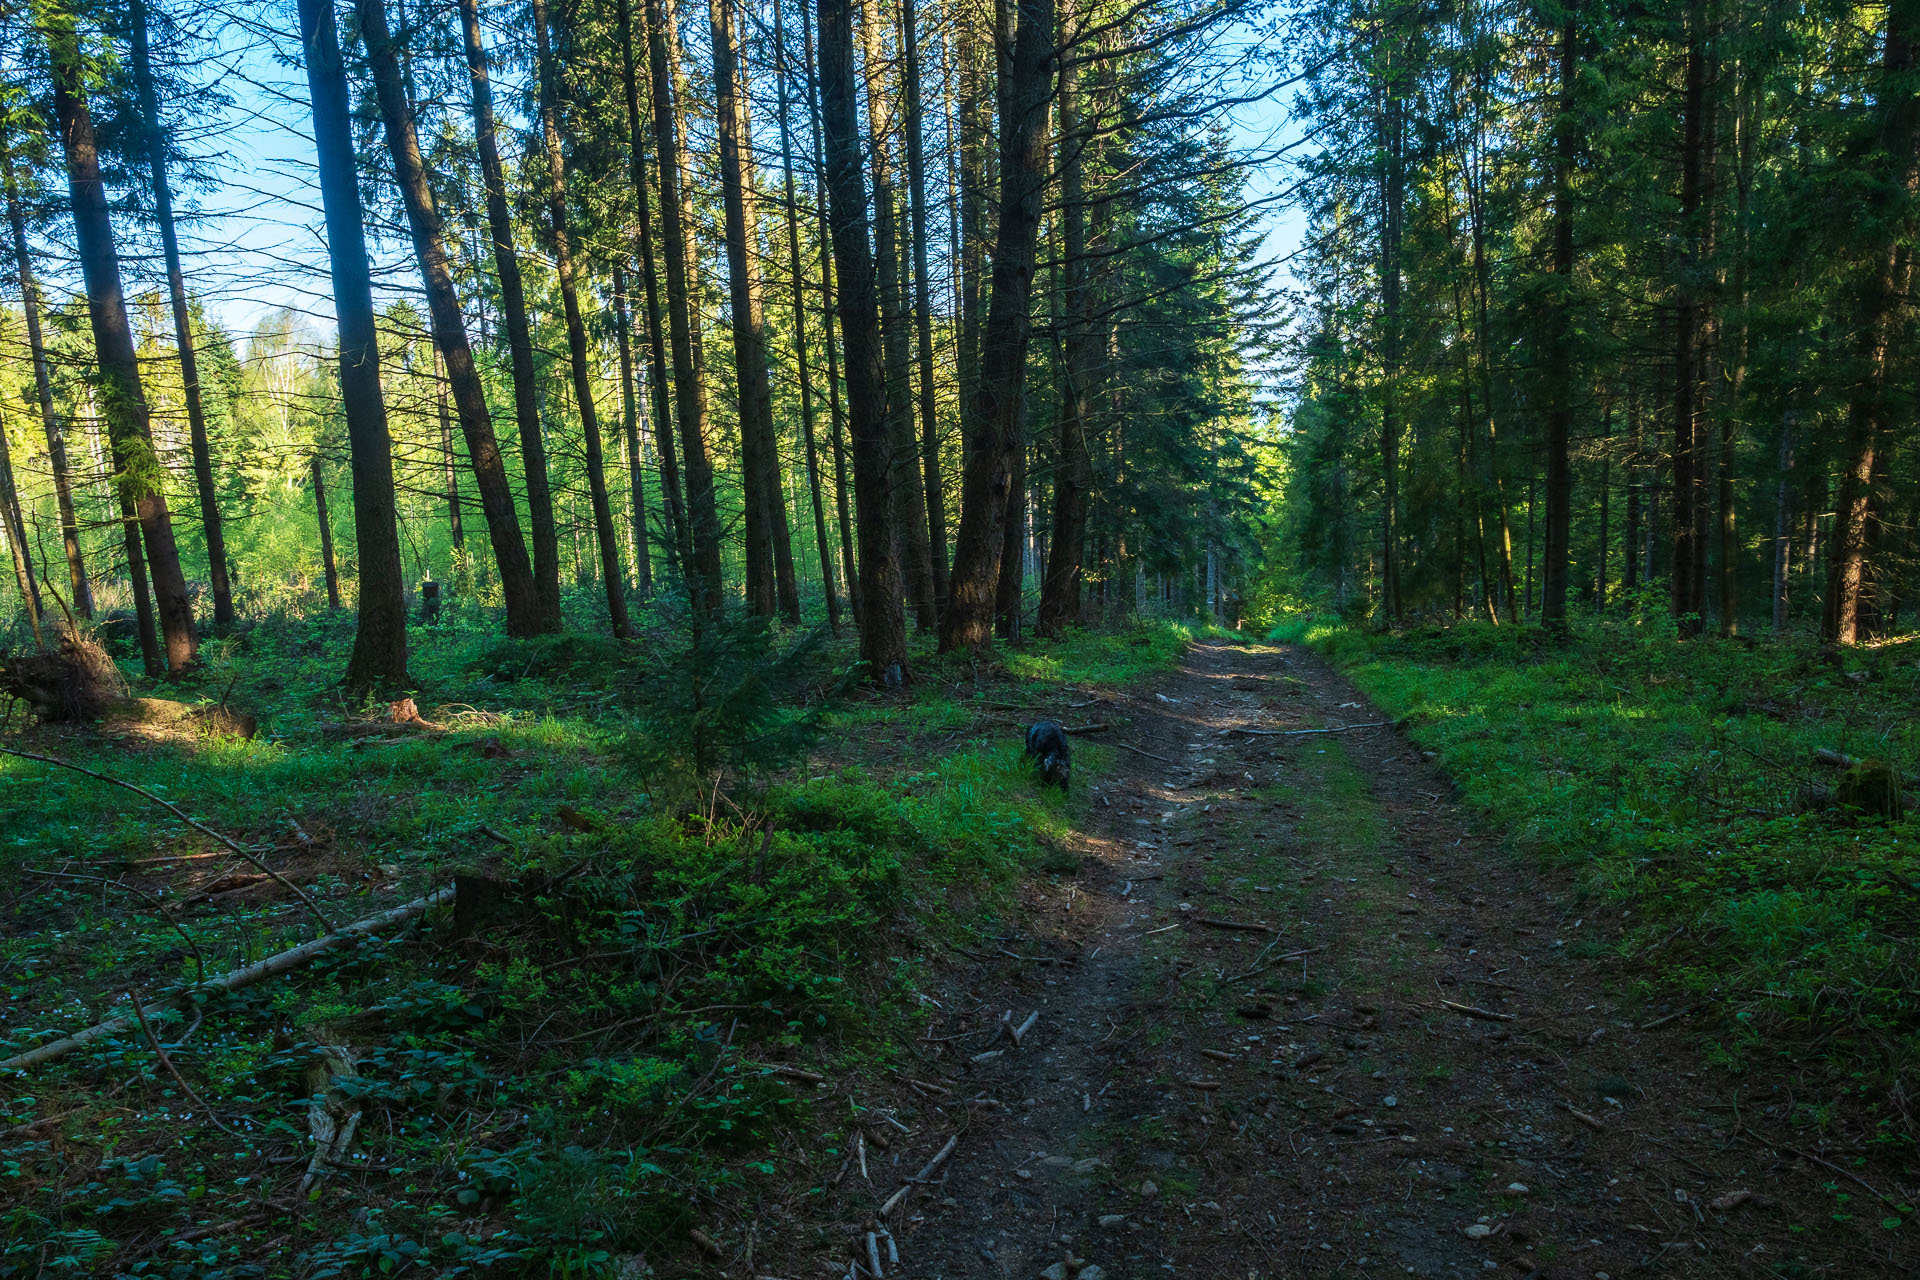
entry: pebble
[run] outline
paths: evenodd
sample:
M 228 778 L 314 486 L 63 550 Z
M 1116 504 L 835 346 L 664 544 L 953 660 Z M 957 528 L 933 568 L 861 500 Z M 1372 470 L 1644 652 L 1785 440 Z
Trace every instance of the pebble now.
M 1076 1280 L 1105 1280 L 1107 1274 L 1101 1266 L 1094 1264 L 1083 1268 L 1078 1274 Z
M 1157 1196 L 1159 1189 L 1156 1183 L 1150 1180 L 1142 1182 L 1139 1186 L 1139 1194 L 1144 1197 L 1148 1197 Z
M 1397 1095 L 1387 1095 L 1383 1100 L 1383 1106 L 1390 1109 L 1397 1107 L 1398 1103 Z
M 1116 1213 L 1101 1215 L 1097 1220 L 1097 1226 L 1106 1229 L 1115 1229 L 1124 1225 L 1126 1215 Z
M 1470 1239 L 1483 1239 L 1491 1235 L 1493 1229 L 1485 1223 L 1474 1223 L 1462 1229 L 1463 1235 Z
M 1039 1273 L 1040 1280 L 1067 1280 L 1068 1276 L 1067 1265 L 1063 1262 L 1056 1262 Z
M 1529 1194 L 1530 1188 L 1525 1184 L 1518 1182 L 1513 1182 L 1508 1185 L 1506 1189 L 1507 1193 L 1512 1195 L 1523 1196 Z
M 1097 1157 L 1088 1157 L 1071 1163 L 1072 1172 L 1081 1175 L 1093 1173 L 1104 1166 L 1105 1162 Z

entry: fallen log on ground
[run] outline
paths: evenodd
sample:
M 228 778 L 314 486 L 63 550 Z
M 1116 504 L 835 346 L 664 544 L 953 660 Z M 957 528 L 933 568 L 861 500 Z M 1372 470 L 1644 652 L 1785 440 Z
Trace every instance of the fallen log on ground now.
M 320 956 L 396 924 L 403 923 L 453 899 L 454 887 L 447 886 L 419 899 L 349 924 L 341 929 L 147 1005 L 145 1012 L 183 1009 L 198 993 L 228 992 L 243 989 L 300 968 Z M 20 1071 L 54 1060 L 95 1041 L 138 1026 L 138 1013 L 130 1012 L 0 1061 L 0 1071 Z

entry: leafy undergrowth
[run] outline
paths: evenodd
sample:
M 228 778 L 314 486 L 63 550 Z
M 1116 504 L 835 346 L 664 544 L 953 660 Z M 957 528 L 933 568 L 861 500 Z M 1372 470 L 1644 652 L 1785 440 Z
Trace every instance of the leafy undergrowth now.
M 1900 812 L 1891 778 L 1920 774 L 1920 643 L 1840 652 L 1794 641 L 1673 640 L 1661 624 L 1587 622 L 1563 645 L 1536 630 L 1475 624 L 1381 636 L 1328 624 L 1295 624 L 1290 631 L 1330 655 L 1386 713 L 1407 718 L 1413 739 L 1436 754 L 1472 805 L 1522 850 L 1582 868 L 1584 886 L 1631 911 L 1622 956 L 1644 962 L 1649 993 L 1657 982 L 1679 986 L 1699 1006 L 1722 1011 L 1708 1055 L 1732 1071 L 1769 1056 L 1790 1070 L 1823 1061 L 1832 1085 L 1875 1113 L 1889 1142 L 1912 1137 L 1898 1084 L 1920 1053 L 1920 815 Z M 1848 770 L 1819 762 L 1823 747 L 1864 762 Z
M 850 646 L 733 628 L 696 656 L 664 625 L 631 646 L 584 634 L 510 644 L 457 622 L 418 634 L 415 699 L 444 732 L 342 740 L 325 729 L 350 713 L 321 676 L 341 668 L 349 630 L 324 618 L 288 622 L 223 641 L 186 696 L 230 697 L 262 720 L 257 741 L 145 743 L 42 730 L 4 740 L 137 782 L 256 849 L 340 924 L 456 881 L 456 906 L 272 981 L 148 1017 L 166 1060 L 137 1027 L 0 1082 L 0 1273 L 145 1276 L 602 1275 L 680 1255 L 722 1202 L 804 1177 L 790 1135 L 818 1123 L 810 1073 L 859 1071 L 890 1063 L 917 1031 L 913 959 L 929 941 L 977 930 L 1007 903 L 1021 874 L 1047 870 L 1050 844 L 1083 804 L 1038 791 L 1003 708 L 1057 702 L 1062 683 L 1134 678 L 1178 658 L 1187 637 L 1163 626 L 1030 648 L 956 686 L 933 675 L 908 700 L 843 689 Z M 0 756 L 0 1057 L 162 996 L 316 936 L 306 910 L 193 833 L 139 798 L 63 770 Z M 318 1116 L 356 1127 L 336 1162 L 311 1172 Z M 1098 774 L 1104 754 L 1083 747 L 1080 775 Z M 690 699 L 691 669 L 709 673 L 707 692 Z

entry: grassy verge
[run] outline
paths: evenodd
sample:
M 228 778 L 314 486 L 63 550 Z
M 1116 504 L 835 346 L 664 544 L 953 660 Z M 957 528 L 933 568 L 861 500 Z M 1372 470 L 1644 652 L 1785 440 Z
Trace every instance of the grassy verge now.
M 199 683 L 166 695 L 221 697 L 260 714 L 257 741 L 132 741 L 36 730 L 20 743 L 147 786 L 265 855 L 343 923 L 460 876 L 461 905 L 414 930 L 333 955 L 285 979 L 153 1017 L 167 1064 L 137 1029 L 0 1084 L 0 1275 L 327 1276 L 420 1273 L 595 1276 L 692 1250 L 689 1233 L 741 1198 L 806 1194 L 807 1155 L 788 1139 L 799 1126 L 835 1131 L 807 1075 L 855 1073 L 894 1061 L 916 1029 L 915 972 L 926 943 L 977 928 L 1005 906 L 1020 875 L 1048 869 L 1049 837 L 1071 825 L 1083 800 L 1039 792 L 1021 758 L 1019 721 L 1060 702 L 1065 685 L 1131 680 L 1178 659 L 1186 636 L 1166 627 L 1025 648 L 982 674 L 927 662 L 912 698 L 821 697 L 851 652 L 831 642 L 791 656 L 780 704 L 742 708 L 773 688 L 687 708 L 684 654 L 664 630 L 634 648 L 583 635 L 510 645 L 458 624 L 422 632 L 415 649 L 416 701 L 446 733 L 343 741 L 324 730 L 350 712 L 327 689 L 350 636 L 339 623 L 295 621 L 215 646 Z M 0 1057 L 124 1009 L 128 990 L 151 998 L 313 937 L 311 920 L 265 885 L 220 894 L 228 859 L 158 809 L 80 775 L 0 757 Z M 726 714 L 743 741 L 722 778 L 675 776 L 693 731 Z M 315 1115 L 356 1126 L 354 1139 L 309 1179 Z M 1097 777 L 1106 757 L 1089 743 L 1077 773 Z M 701 662 L 769 670 L 737 652 Z
M 1838 653 L 1801 644 L 1669 639 L 1658 624 L 1590 623 L 1557 645 L 1536 630 L 1472 625 L 1380 636 L 1328 624 L 1296 621 L 1282 638 L 1305 640 L 1329 656 L 1387 713 L 1408 718 L 1414 739 L 1439 757 L 1472 806 L 1523 851 L 1581 868 L 1585 887 L 1628 912 L 1621 952 L 1651 962 L 1644 991 L 1677 984 L 1693 1002 L 1725 1012 L 1709 1053 L 1731 1071 L 1768 1056 L 1795 1070 L 1824 1061 L 1833 1084 L 1879 1114 L 1887 1141 L 1909 1127 L 1886 1093 L 1920 1051 L 1920 954 L 1913 894 L 1920 889 L 1920 821 L 1890 805 L 1886 778 L 1920 771 L 1920 644 Z M 1822 747 L 1867 761 L 1856 769 L 1836 769 L 1817 762 Z

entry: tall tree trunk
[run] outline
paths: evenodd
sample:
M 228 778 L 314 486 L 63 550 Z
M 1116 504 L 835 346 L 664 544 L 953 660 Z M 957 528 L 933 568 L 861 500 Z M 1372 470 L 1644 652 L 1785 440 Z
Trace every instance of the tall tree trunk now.
M 198 640 L 164 491 L 165 473 L 151 440 L 149 417 L 122 288 L 118 254 L 112 230 L 91 117 L 84 94 L 85 77 L 74 20 L 63 13 L 44 26 L 51 54 L 54 106 L 65 156 L 75 233 L 96 350 L 100 397 L 117 457 L 117 487 L 131 501 L 141 529 L 169 671 L 176 674 L 195 663 Z
M 1641 479 L 1644 471 L 1644 465 L 1639 393 L 1638 385 L 1630 385 L 1627 392 L 1628 440 L 1623 469 L 1625 484 L 1625 510 L 1623 536 L 1623 590 L 1631 594 L 1639 585 L 1639 552 L 1642 509 Z
M 1038 634 L 1056 639 L 1079 620 L 1083 544 L 1086 536 L 1091 467 L 1085 431 L 1097 390 L 1093 385 L 1096 366 L 1104 354 L 1093 316 L 1092 266 L 1089 256 L 1085 160 L 1091 132 L 1083 125 L 1076 70 L 1070 63 L 1060 68 L 1058 107 L 1061 142 L 1061 182 L 1062 270 L 1065 278 L 1062 353 L 1054 485 L 1052 536 L 1036 627 Z
M 498 150 L 488 60 L 475 0 L 458 0 L 471 88 L 471 99 L 482 178 L 486 194 L 488 226 L 500 288 L 502 317 L 507 332 L 516 424 L 525 474 L 538 631 L 555 633 L 561 629 L 558 538 L 541 425 L 529 319 L 501 159 Z
M 630 309 L 625 268 L 617 260 L 613 267 L 613 287 L 622 393 L 624 433 L 630 484 L 630 518 L 634 551 L 637 593 L 643 600 L 652 594 L 652 576 L 648 525 L 644 498 L 643 437 L 642 418 L 637 399 L 631 335 Z
M 350 443 L 359 580 L 358 625 L 344 683 L 351 691 L 398 690 L 408 683 L 404 583 L 397 529 L 391 441 L 379 375 L 379 355 L 352 133 L 349 93 L 330 0 L 298 0 L 302 41 L 313 108 L 315 137 L 339 340 L 340 390 Z
M 837 348 L 833 335 L 834 297 L 833 274 L 833 241 L 828 194 L 825 185 L 826 169 L 823 128 L 815 69 L 811 15 L 804 2 L 801 7 L 805 81 L 817 186 L 818 230 L 820 247 L 822 340 L 826 358 L 826 387 L 829 405 L 829 431 L 834 461 L 836 511 L 840 537 L 842 573 L 846 583 L 848 603 L 857 628 L 861 626 L 864 608 L 854 547 L 855 528 L 849 509 L 849 484 Z
M 1548 380 L 1545 420 L 1546 479 L 1541 621 L 1546 630 L 1563 633 L 1568 629 L 1567 602 L 1570 553 L 1572 486 L 1569 445 L 1573 407 L 1573 372 L 1578 359 L 1574 345 L 1573 296 L 1574 282 L 1573 195 L 1572 184 L 1577 138 L 1576 95 L 1578 47 L 1577 6 L 1570 0 L 1563 4 L 1558 54 L 1559 71 L 1558 104 L 1553 130 L 1553 240 L 1552 265 L 1554 296 L 1549 305 L 1549 339 L 1544 354 Z
M 166 163 L 167 148 L 150 64 L 144 0 L 130 0 L 133 65 L 140 103 L 141 122 L 146 134 L 155 213 L 161 238 L 185 401 L 189 420 L 192 461 L 207 551 L 209 579 L 218 626 L 229 629 L 235 621 L 221 514 L 219 510 L 197 364 L 197 356 L 180 258 Z
M 815 427 L 814 402 L 810 364 L 796 183 L 790 119 L 789 76 L 782 0 L 774 0 L 774 35 L 779 122 L 784 191 L 784 211 L 788 243 L 795 348 L 807 472 L 829 629 L 836 636 L 840 628 L 840 609 L 832 563 L 832 549 L 828 538 Z
M 891 442 L 888 429 L 874 267 L 868 241 L 867 196 L 861 165 L 863 146 L 859 133 L 851 0 L 818 0 L 823 141 L 832 241 L 840 278 L 839 313 L 845 357 L 860 547 L 861 654 L 873 679 L 885 687 L 899 687 L 909 681 L 900 571 L 894 544 Z
M 42 604 L 28 545 L 24 517 L 16 486 L 4 415 L 0 413 L 0 531 L 8 544 L 22 601 L 36 646 L 45 647 L 46 641 L 41 622 Z
M 730 0 L 710 0 L 710 15 L 733 340 L 738 393 L 745 511 L 747 597 L 751 612 L 771 617 L 777 609 L 797 626 L 799 615 L 777 443 L 774 431 L 761 281 L 757 262 L 758 212 L 749 172 L 753 164 L 748 105 L 738 57 Z
M 988 123 L 979 47 L 980 33 L 971 8 L 956 10 L 957 33 L 956 50 L 960 83 L 958 159 L 959 191 L 959 243 L 956 256 L 960 309 L 957 318 L 956 353 L 960 435 L 969 448 L 980 427 L 973 417 L 978 400 L 981 319 L 983 304 Z
M 25 234 L 25 221 L 5 126 L 0 123 L 0 186 L 4 186 L 14 255 L 20 287 L 34 377 L 36 398 L 47 446 L 68 573 L 72 612 L 79 618 L 93 617 L 92 591 L 79 540 L 79 529 L 73 498 L 72 474 L 66 453 L 63 424 L 54 403 L 40 316 L 41 302 Z
M 1517 623 L 1519 614 L 1513 569 L 1514 558 L 1511 513 L 1507 499 L 1498 446 L 1498 424 L 1492 389 L 1490 320 L 1490 268 L 1486 247 L 1486 207 L 1483 175 L 1484 153 L 1480 136 L 1484 123 L 1484 84 L 1476 77 L 1474 97 L 1476 112 L 1471 156 L 1464 172 L 1471 231 L 1475 308 L 1475 359 L 1485 416 L 1487 485 L 1494 497 L 1498 526 L 1496 544 L 1500 593 L 1506 604 L 1508 621 Z
M 1389 47 L 1384 56 L 1380 153 L 1383 157 L 1380 259 L 1382 302 L 1381 442 L 1382 490 L 1382 605 L 1388 623 L 1397 623 L 1401 615 L 1401 537 L 1399 515 L 1399 446 L 1400 426 L 1399 383 L 1402 278 L 1400 252 L 1405 186 L 1404 157 L 1404 106 L 1396 48 Z
M 448 381 L 443 372 L 444 361 L 440 359 L 436 347 L 436 368 L 435 373 L 437 413 L 440 427 L 443 474 L 447 503 L 451 547 L 456 556 L 465 552 L 465 531 L 458 482 L 458 473 L 448 393 Z
M 1707 0 L 1690 0 L 1686 13 L 1687 49 L 1684 77 L 1680 221 L 1681 252 L 1675 338 L 1671 610 L 1682 634 L 1699 634 L 1705 609 L 1703 532 L 1705 479 L 1701 377 L 1707 310 L 1700 279 L 1708 249 L 1706 227 L 1710 209 L 1712 175 L 1709 154 L 1712 143 Z
M 1789 573 L 1792 536 L 1792 485 L 1795 462 L 1794 447 L 1794 415 L 1789 411 L 1782 417 L 1778 456 L 1779 473 L 1775 497 L 1774 550 L 1772 565 L 1772 625 L 1775 635 L 1785 634 L 1789 617 Z
M 668 545 L 674 549 L 673 566 L 683 585 L 691 581 L 691 544 L 674 438 L 666 337 L 662 328 L 655 240 L 651 218 L 651 185 L 645 163 L 647 134 L 640 109 L 629 0 L 616 0 L 622 50 L 623 77 L 630 139 L 629 155 L 635 202 L 650 379 L 649 393 L 654 425 L 654 437 L 660 460 L 662 503 Z
M 874 248 L 883 349 L 887 419 L 892 446 L 894 518 L 908 598 L 918 630 L 927 631 L 937 624 L 926 506 L 910 383 L 911 341 L 903 300 L 899 208 L 896 198 L 892 145 L 893 123 L 887 83 L 885 27 L 877 0 L 861 0 L 860 23 L 873 180 Z
M 989 643 L 1003 541 L 1020 441 L 1021 392 L 1031 325 L 1029 308 L 1041 207 L 1048 178 L 1047 121 L 1051 82 L 1047 67 L 1054 51 L 1054 0 L 1018 0 L 1019 18 L 1001 88 L 1001 200 L 990 309 L 981 338 L 981 368 L 975 396 L 976 427 L 965 466 L 949 608 L 941 623 L 940 648 L 981 650 Z
M 1875 479 L 1886 467 L 1881 439 L 1895 413 L 1886 389 L 1889 354 L 1906 300 L 1903 295 L 1912 249 L 1897 235 L 1901 222 L 1888 207 L 1913 200 L 1920 187 L 1920 96 L 1912 91 L 1916 39 L 1920 39 L 1920 0 L 1890 0 L 1885 34 L 1880 91 L 1874 108 L 1880 116 L 1878 151 L 1888 168 L 1872 201 L 1876 239 L 1866 247 L 1852 338 L 1855 374 L 1850 387 L 1841 479 L 1829 547 L 1828 585 L 1822 623 L 1823 639 L 1849 645 L 1860 640 L 1865 599 L 1872 568 L 1869 552 L 1876 515 Z
M 697 616 L 718 613 L 722 602 L 719 525 L 711 464 L 705 448 L 705 407 L 696 366 L 689 285 L 688 223 L 683 201 L 680 151 L 676 130 L 674 89 L 668 54 L 665 0 L 646 0 L 654 131 L 659 172 L 662 246 L 666 261 L 667 306 L 672 352 L 672 375 L 687 490 L 689 550 L 689 595 Z
M 317 453 L 310 458 L 310 474 L 315 502 L 324 581 L 330 609 L 337 610 L 341 607 L 339 580 L 321 458 Z
M 905 126 L 917 331 L 919 417 L 931 577 L 936 613 L 945 607 L 948 588 L 947 534 L 944 490 L 936 416 L 931 290 L 928 251 L 927 172 L 924 157 L 924 117 L 920 70 L 919 35 L 915 0 L 901 0 L 899 38 L 903 55 Z
M 416 260 L 425 287 L 434 346 L 446 366 L 448 382 L 470 458 L 501 584 L 509 636 L 526 637 L 545 629 L 535 576 L 522 535 L 504 460 L 496 438 L 484 388 L 471 352 L 463 315 L 446 254 L 444 226 L 420 150 L 413 112 L 382 0 L 357 0 L 357 10 L 398 186 L 402 196 Z
M 1741 428 L 1750 333 L 1749 309 L 1750 235 L 1753 187 L 1758 153 L 1759 97 L 1755 73 L 1751 65 L 1739 68 L 1734 107 L 1736 200 L 1733 242 L 1733 298 L 1735 326 L 1732 364 L 1725 377 L 1726 401 L 1720 414 L 1718 497 L 1719 629 L 1722 636 L 1733 636 L 1738 630 L 1738 548 L 1735 479 L 1736 448 Z
M 612 634 L 623 639 L 631 634 L 622 572 L 605 471 L 603 443 L 595 401 L 592 359 L 581 310 L 568 211 L 568 172 L 559 129 L 560 74 L 552 52 L 546 0 L 532 0 L 538 66 L 539 108 L 548 179 L 548 210 L 567 333 L 574 392 L 583 432 L 590 501 Z

